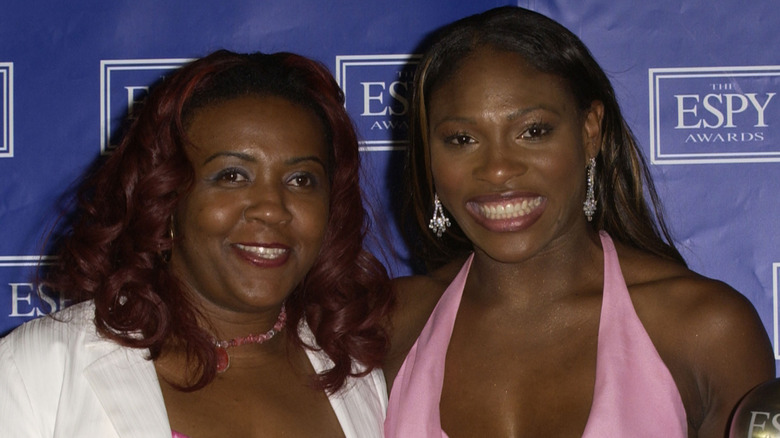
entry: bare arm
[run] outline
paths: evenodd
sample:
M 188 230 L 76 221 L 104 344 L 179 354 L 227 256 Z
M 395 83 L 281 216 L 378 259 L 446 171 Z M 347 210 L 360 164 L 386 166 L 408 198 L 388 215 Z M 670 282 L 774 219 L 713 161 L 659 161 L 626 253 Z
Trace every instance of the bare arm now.
M 771 345 L 764 327 L 751 303 L 741 295 L 721 282 L 705 281 L 705 301 L 697 306 L 698 311 L 691 317 L 689 339 L 689 359 L 694 368 L 695 381 L 701 400 L 701 416 L 692 423 L 701 438 L 723 438 L 727 433 L 727 425 L 730 415 L 738 402 L 748 391 L 760 383 L 775 377 L 775 363 Z

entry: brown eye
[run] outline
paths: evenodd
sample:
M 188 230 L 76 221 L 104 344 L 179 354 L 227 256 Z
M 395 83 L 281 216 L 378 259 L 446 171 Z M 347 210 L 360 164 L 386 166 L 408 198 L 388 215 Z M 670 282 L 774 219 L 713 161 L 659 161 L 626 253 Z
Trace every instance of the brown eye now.
M 468 135 L 462 133 L 458 133 L 445 138 L 445 143 L 460 146 L 473 143 L 474 139 Z
M 552 129 L 547 125 L 539 125 L 535 124 L 526 129 L 521 135 L 520 137 L 524 139 L 532 140 L 539 139 L 544 136 L 548 134 Z
M 245 181 L 249 179 L 247 175 L 241 169 L 233 168 L 229 168 L 223 170 L 218 173 L 214 179 L 217 181 L 229 183 L 237 183 Z
M 303 171 L 302 173 L 297 173 L 291 176 L 288 180 L 288 184 L 297 187 L 307 187 L 312 186 L 316 184 L 316 178 L 312 175 Z

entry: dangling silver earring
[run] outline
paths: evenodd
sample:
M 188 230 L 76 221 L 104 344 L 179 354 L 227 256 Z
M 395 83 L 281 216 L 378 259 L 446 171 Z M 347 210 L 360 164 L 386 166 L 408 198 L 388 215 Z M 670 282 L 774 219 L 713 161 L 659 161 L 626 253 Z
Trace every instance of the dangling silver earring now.
M 450 220 L 444 215 L 443 208 L 437 193 L 434 196 L 434 210 L 432 218 L 429 223 L 429 228 L 440 238 L 447 228 L 451 226 Z
M 583 205 L 583 211 L 589 222 L 591 222 L 597 208 L 597 202 L 594 191 L 596 162 L 595 157 L 594 157 L 589 160 L 587 172 L 587 187 L 586 198 Z

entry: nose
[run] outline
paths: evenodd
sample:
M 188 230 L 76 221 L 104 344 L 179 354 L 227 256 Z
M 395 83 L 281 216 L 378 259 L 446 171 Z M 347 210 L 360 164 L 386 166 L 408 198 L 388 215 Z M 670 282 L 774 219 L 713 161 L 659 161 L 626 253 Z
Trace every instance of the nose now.
M 476 178 L 490 183 L 494 185 L 502 185 L 516 177 L 523 174 L 527 171 L 527 166 L 523 159 L 521 151 L 517 150 L 510 145 L 504 145 L 496 143 L 484 145 L 481 149 L 474 170 Z
M 250 190 L 249 197 L 243 212 L 244 220 L 248 222 L 257 221 L 265 223 L 269 225 L 285 223 L 292 221 L 292 214 L 287 206 L 285 193 L 283 187 L 274 187 L 267 185 L 263 185 L 259 187 L 254 187 Z

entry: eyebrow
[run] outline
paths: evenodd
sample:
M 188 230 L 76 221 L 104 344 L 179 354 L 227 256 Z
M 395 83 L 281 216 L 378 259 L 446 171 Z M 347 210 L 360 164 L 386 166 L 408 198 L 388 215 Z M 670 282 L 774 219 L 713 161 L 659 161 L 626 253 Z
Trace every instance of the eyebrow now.
M 555 110 L 544 105 L 538 105 L 531 107 L 518 109 L 510 113 L 505 117 L 507 121 L 512 121 L 517 119 L 526 114 L 539 110 L 549 111 L 558 115 L 558 111 Z M 476 119 L 467 117 L 454 116 L 456 117 L 448 117 L 438 122 L 434 127 L 435 130 L 440 125 L 447 122 L 451 122 L 476 123 Z
M 259 161 L 253 156 L 242 152 L 226 151 L 220 151 L 206 158 L 203 163 L 204 165 L 220 157 L 234 157 L 244 161 L 253 162 L 253 163 Z M 313 155 L 305 156 L 295 157 L 285 160 L 285 164 L 290 165 L 294 165 L 302 162 L 311 161 L 318 163 L 325 169 L 328 169 L 324 162 L 320 157 Z
M 324 170 L 327 170 L 327 167 L 322 159 L 317 156 L 311 155 L 309 156 L 294 157 L 285 161 L 286 164 L 291 165 L 297 164 L 303 162 L 310 161 L 315 162 L 321 165 Z
M 251 155 L 245 153 L 229 151 L 220 151 L 208 157 L 204 160 L 203 165 L 204 165 L 220 157 L 235 157 L 245 161 L 256 162 L 256 158 Z
M 509 114 L 506 118 L 509 122 L 510 121 L 514 120 L 524 115 L 534 111 L 541 110 L 549 111 L 557 114 L 557 111 L 554 110 L 543 105 L 538 105 L 536 106 L 527 108 L 519 109 Z

